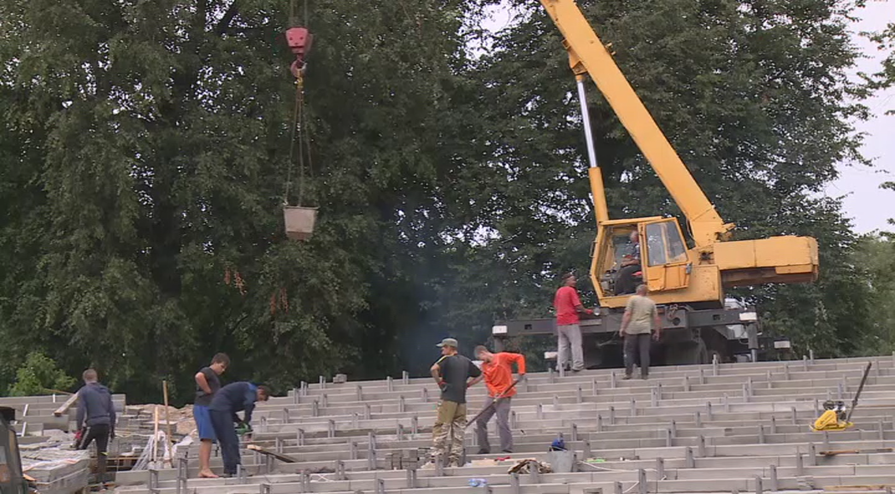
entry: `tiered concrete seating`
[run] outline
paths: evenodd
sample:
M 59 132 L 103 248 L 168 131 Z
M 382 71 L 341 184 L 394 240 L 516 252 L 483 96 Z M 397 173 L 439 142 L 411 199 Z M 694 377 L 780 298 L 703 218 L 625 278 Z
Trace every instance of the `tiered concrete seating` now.
M 874 364 L 853 418 L 856 427 L 844 432 L 814 433 L 809 429 L 826 399 L 852 400 L 868 359 L 854 359 L 726 364 L 653 368 L 651 379 L 624 381 L 619 370 L 586 371 L 578 374 L 530 373 L 513 402 L 512 426 L 516 442 L 511 461 L 494 462 L 505 454 L 479 455 L 471 425 L 467 435 L 467 466 L 456 468 L 423 467 L 439 393 L 430 379 L 408 379 L 307 385 L 259 406 L 255 416 L 255 443 L 297 459 L 297 463 L 286 463 L 245 450 L 243 476 L 230 479 L 196 479 L 195 447 L 177 468 L 150 472 L 119 472 L 117 492 L 133 494 L 156 493 L 346 493 L 365 492 L 454 494 L 474 489 L 510 494 L 667 493 L 806 490 L 851 486 L 858 492 L 886 492 L 886 486 L 895 486 L 895 453 L 866 451 L 895 446 L 895 356 L 869 359 Z M 560 433 L 579 461 L 573 473 L 508 475 L 508 468 L 524 457 L 548 461 L 547 447 Z M 470 417 L 481 408 L 486 391 L 483 385 L 470 390 Z M 821 453 L 836 450 L 861 451 L 826 457 Z M 470 479 L 485 479 L 487 486 L 470 487 Z M 219 457 L 212 462 L 219 469 Z
M 0 406 L 9 407 L 16 410 L 16 422 L 14 427 L 20 435 L 19 444 L 25 445 L 43 442 L 47 440 L 45 431 L 52 430 L 68 432 L 74 429 L 74 423 L 76 416 L 76 406 L 72 406 L 65 414 L 59 417 L 54 416 L 54 412 L 67 400 L 68 395 L 57 395 L 14 397 L 0 397 Z M 118 412 L 123 412 L 125 408 L 125 395 L 113 395 L 113 402 Z

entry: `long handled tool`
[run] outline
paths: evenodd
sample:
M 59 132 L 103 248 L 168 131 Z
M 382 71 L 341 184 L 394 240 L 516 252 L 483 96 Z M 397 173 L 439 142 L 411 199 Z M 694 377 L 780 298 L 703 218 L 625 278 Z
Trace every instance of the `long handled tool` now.
M 466 427 L 467 428 L 472 424 L 476 422 L 478 419 L 480 417 L 493 407 L 495 407 L 499 400 L 503 399 L 504 395 L 509 391 L 515 387 L 523 379 L 519 379 L 514 382 L 505 390 L 492 401 L 493 402 L 483 409 L 476 415 L 472 419 L 467 422 Z
M 839 450 L 823 451 L 819 453 L 826 457 L 834 456 L 842 454 L 859 454 L 882 453 L 888 453 L 895 452 L 895 449 L 891 448 L 876 448 L 878 449 L 856 450 Z
M 281 461 L 288 463 L 295 463 L 299 460 L 291 456 L 275 452 L 267 449 L 255 444 L 249 444 L 245 447 L 248 449 L 263 454 L 271 456 Z
M 872 366 L 872 362 L 868 362 L 858 389 L 854 397 L 850 408 L 847 415 L 845 422 L 848 423 L 858 403 L 859 397 L 863 389 L 869 374 L 869 372 Z

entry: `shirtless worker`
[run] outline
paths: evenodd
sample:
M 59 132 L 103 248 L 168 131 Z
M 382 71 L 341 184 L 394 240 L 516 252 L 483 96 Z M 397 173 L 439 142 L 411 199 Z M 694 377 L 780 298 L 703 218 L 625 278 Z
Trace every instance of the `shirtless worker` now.
M 477 359 L 482 361 L 482 375 L 469 382 L 470 387 L 484 379 L 488 390 L 488 396 L 485 403 L 485 411 L 476 421 L 476 429 L 478 441 L 480 447 L 479 454 L 490 454 L 490 447 L 487 431 L 487 423 L 496 413 L 501 452 L 512 453 L 513 443 L 512 432 L 509 425 L 510 405 L 511 399 L 516 393 L 515 387 L 510 387 L 513 383 L 513 373 L 512 364 L 516 365 L 520 381 L 526 374 L 525 358 L 521 354 L 506 352 L 492 353 L 485 347 L 480 345 L 476 347 L 474 352 Z
M 433 378 L 441 390 L 441 398 L 438 404 L 436 420 L 433 429 L 433 446 L 431 463 L 446 462 L 446 466 L 461 466 L 461 460 L 464 447 L 464 434 L 467 423 L 466 412 L 466 391 L 469 385 L 469 379 L 479 377 L 482 372 L 471 360 L 458 353 L 458 341 L 453 338 L 446 338 L 437 346 L 441 348 L 442 356 L 430 369 Z
M 199 478 L 217 478 L 210 468 L 210 461 L 212 446 L 216 439 L 208 407 L 210 406 L 214 395 L 222 387 L 219 377 L 230 365 L 230 358 L 225 353 L 217 353 L 213 358 L 210 365 L 201 369 L 195 376 L 196 386 L 196 397 L 194 403 L 194 416 L 200 441 L 199 456 L 200 467 L 199 472 Z

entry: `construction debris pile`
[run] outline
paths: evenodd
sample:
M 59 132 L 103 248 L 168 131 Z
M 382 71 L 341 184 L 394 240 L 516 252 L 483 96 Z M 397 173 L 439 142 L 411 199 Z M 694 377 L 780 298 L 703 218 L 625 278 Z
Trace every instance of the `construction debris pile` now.
M 141 430 L 150 432 L 154 427 L 153 419 L 157 410 L 159 421 L 159 427 L 164 430 L 170 422 L 172 429 L 172 436 L 177 437 L 190 436 L 198 440 L 195 422 L 194 422 L 192 405 L 188 405 L 181 409 L 169 406 L 167 408 L 163 405 L 148 405 L 128 405 L 126 409 L 126 414 L 138 417 L 141 423 Z
M 13 426 L 19 435 L 19 446 L 23 470 L 42 494 L 69 494 L 79 492 L 89 485 L 91 472 L 95 467 L 95 453 L 92 448 L 86 452 L 74 449 L 76 403 L 66 395 L 44 396 L 14 397 L 0 398 L 0 405 L 15 409 L 17 419 Z M 109 454 L 110 470 L 127 470 L 133 468 L 143 454 L 155 431 L 165 431 L 170 423 L 171 435 L 175 442 L 188 437 L 195 439 L 196 433 L 191 406 L 178 409 L 161 405 L 147 405 L 125 406 L 125 395 L 113 395 L 113 403 L 118 414 L 117 437 L 110 443 Z M 167 464 L 172 465 L 170 457 Z

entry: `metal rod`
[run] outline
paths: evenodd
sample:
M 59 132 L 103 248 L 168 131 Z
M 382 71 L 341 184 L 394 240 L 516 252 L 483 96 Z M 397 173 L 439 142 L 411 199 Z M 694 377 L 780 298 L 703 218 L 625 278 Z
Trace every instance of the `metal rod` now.
M 595 149 L 586 97 L 586 92 L 583 77 L 576 78 L 579 100 L 587 147 L 589 162 L 590 167 L 596 168 L 598 165 L 595 153 Z
M 849 422 L 852 415 L 858 403 L 858 400 L 865 384 L 869 373 L 872 366 L 872 362 L 868 362 L 861 380 L 860 384 L 852 402 L 852 404 L 848 412 L 846 419 L 846 423 Z

